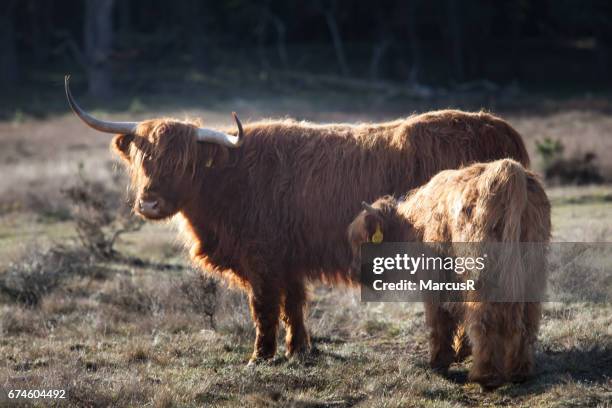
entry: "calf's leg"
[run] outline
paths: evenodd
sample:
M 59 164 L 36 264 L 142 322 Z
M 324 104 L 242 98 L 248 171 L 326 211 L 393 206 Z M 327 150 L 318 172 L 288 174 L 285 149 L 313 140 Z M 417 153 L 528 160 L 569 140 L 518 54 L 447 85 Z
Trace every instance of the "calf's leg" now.
M 534 351 L 534 345 L 536 341 L 539 328 L 541 313 L 541 304 L 536 302 L 524 303 L 524 333 L 521 340 L 521 344 L 517 359 L 511 362 L 511 368 L 509 368 L 511 375 L 511 380 L 515 382 L 522 382 L 532 375 L 535 364 Z
M 495 389 L 511 378 L 512 368 L 520 358 L 521 347 L 524 337 L 523 312 L 522 303 L 488 303 L 482 302 L 470 310 L 469 323 L 469 332 L 470 340 L 473 346 L 473 365 L 469 374 L 470 381 L 477 382 L 485 389 Z
M 455 358 L 455 352 L 453 348 L 453 336 L 456 329 L 456 322 L 449 312 L 443 309 L 439 304 L 433 303 L 425 303 L 426 321 L 430 329 L 430 365 L 433 369 L 442 373 L 446 373 L 448 368 Z

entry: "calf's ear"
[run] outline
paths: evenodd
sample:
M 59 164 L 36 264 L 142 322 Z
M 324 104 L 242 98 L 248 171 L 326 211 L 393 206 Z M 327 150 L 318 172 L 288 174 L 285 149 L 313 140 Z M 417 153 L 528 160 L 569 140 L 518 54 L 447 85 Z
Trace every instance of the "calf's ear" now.
M 129 154 L 130 146 L 134 139 L 134 135 L 129 134 L 125 135 L 121 134 L 114 137 L 111 143 L 113 150 L 124 160 L 128 162 L 130 161 L 130 156 Z
M 380 216 L 376 214 L 366 213 L 364 225 L 365 225 L 365 233 L 367 237 L 366 241 L 378 244 L 382 243 L 384 239 L 383 231 L 382 224 L 383 226 L 382 220 Z
M 364 217 L 364 223 L 367 236 L 367 241 L 372 242 L 376 244 L 383 242 L 383 234 L 382 227 L 383 223 L 380 209 L 374 207 L 366 202 L 362 202 L 363 211 Z
M 378 244 L 382 243 L 384 239 L 383 230 L 382 232 L 381 221 L 380 223 L 378 220 L 371 224 L 370 228 L 373 227 L 373 232 L 371 228 L 369 232 L 370 233 L 368 241 L 373 243 Z
M 354 245 L 359 245 L 366 242 L 380 243 L 383 241 L 382 222 L 380 215 L 369 210 L 366 210 L 361 212 L 357 218 L 350 224 L 348 231 L 349 240 Z

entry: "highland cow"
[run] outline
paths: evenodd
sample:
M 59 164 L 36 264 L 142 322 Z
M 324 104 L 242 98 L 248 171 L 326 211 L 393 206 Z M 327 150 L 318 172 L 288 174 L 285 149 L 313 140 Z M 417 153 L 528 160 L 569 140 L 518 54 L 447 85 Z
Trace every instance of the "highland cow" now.
M 385 194 L 399 194 L 424 183 L 440 170 L 509 157 L 528 165 L 529 159 L 520 135 L 506 122 L 490 114 L 444 110 L 379 124 L 337 124 L 321 125 L 291 120 L 262 121 L 242 126 L 235 115 L 238 129 L 224 132 L 200 127 L 197 123 L 163 119 L 134 122 L 111 122 L 98 120 L 80 108 L 71 95 L 66 80 L 66 92 L 71 108 L 88 126 L 103 132 L 116 134 L 111 147 L 125 162 L 131 174 L 131 185 L 135 193 L 135 212 L 148 219 L 159 220 L 173 217 L 181 222 L 183 235 L 188 243 L 192 260 L 204 270 L 215 273 L 242 288 L 248 293 L 256 334 L 252 363 L 275 356 L 279 318 L 285 323 L 287 356 L 305 352 L 311 347 L 304 323 L 307 283 L 311 281 L 350 282 L 351 251 L 346 239 L 346 229 L 363 200 L 372 200 Z
M 551 232 L 550 205 L 542 186 L 534 174 L 513 160 L 507 159 L 484 164 L 480 163 L 457 170 L 442 171 L 424 185 L 409 192 L 401 202 L 388 195 L 371 204 L 363 203 L 364 209 L 349 226 L 348 236 L 354 255 L 353 269 L 360 263 L 361 245 L 369 241 L 378 232 L 375 242 L 461 243 L 453 246 L 465 247 L 464 243 L 509 243 L 507 261 L 499 264 L 503 274 L 496 275 L 495 287 L 511 301 L 501 302 L 480 296 L 493 272 L 486 269 L 479 278 L 476 293 L 461 292 L 459 301 L 449 302 L 424 296 L 426 320 L 430 330 L 430 363 L 432 368 L 445 372 L 453 361 L 460 360 L 471 353 L 473 357 L 473 365 L 469 374 L 470 380 L 479 383 L 485 388 L 494 388 L 507 381 L 522 380 L 531 374 L 534 364 L 533 351 L 540 320 L 540 303 L 536 301 L 525 302 L 522 294 L 529 292 L 534 300 L 540 300 L 544 291 L 546 279 L 545 250 Z M 543 243 L 539 251 L 521 250 L 521 243 Z M 467 282 L 470 276 L 452 274 L 458 281 Z

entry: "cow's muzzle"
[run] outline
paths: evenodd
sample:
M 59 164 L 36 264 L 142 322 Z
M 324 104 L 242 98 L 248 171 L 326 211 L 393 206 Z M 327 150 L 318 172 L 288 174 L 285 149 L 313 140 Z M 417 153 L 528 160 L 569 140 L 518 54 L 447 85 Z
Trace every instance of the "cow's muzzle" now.
M 160 217 L 160 206 L 158 200 L 147 200 L 139 199 L 137 203 L 137 212 L 147 218 L 156 218 Z

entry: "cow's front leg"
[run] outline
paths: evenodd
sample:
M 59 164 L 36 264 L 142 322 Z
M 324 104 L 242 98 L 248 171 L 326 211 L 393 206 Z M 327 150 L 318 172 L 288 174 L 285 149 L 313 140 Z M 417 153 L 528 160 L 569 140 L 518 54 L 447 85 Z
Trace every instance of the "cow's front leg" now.
M 280 292 L 277 287 L 266 287 L 262 288 L 253 288 L 249 295 L 251 313 L 255 326 L 256 332 L 256 336 L 253 354 L 249 362 L 249 365 L 255 364 L 274 357 L 276 350 L 276 342 L 278 325 L 280 310 Z
M 426 321 L 430 329 L 430 366 L 435 370 L 441 373 L 446 374 L 450 365 L 454 360 L 455 356 L 455 352 L 453 348 L 453 336 L 456 329 L 456 323 L 450 313 L 442 308 L 438 303 L 425 303 Z
M 304 322 L 304 312 L 306 300 L 306 294 L 303 282 L 298 281 L 291 284 L 285 289 L 283 299 L 281 316 L 286 329 L 286 356 L 290 357 L 303 354 L 310 350 L 310 340 Z

